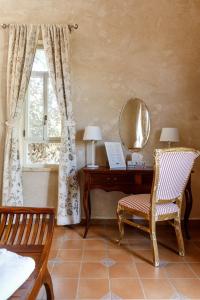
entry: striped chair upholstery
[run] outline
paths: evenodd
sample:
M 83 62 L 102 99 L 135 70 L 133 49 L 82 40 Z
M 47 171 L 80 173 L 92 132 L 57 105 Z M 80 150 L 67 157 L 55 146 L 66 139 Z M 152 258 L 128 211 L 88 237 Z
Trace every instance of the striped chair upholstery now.
M 156 200 L 162 200 L 162 199 L 166 200 L 175 199 L 179 197 L 183 192 L 189 177 L 191 171 L 193 166 L 194 160 L 198 157 L 198 153 L 193 151 L 181 152 L 164 152 L 160 153 L 159 150 L 156 150 L 156 154 L 159 161 L 159 179 L 157 189 Z
M 159 266 L 159 260 L 156 233 L 156 221 L 170 220 L 170 224 L 174 226 L 177 238 L 179 250 L 179 255 L 184 256 L 184 246 L 181 228 L 181 208 L 184 190 L 188 180 L 195 160 L 200 154 L 200 152 L 193 149 L 185 148 L 172 148 L 170 149 L 159 149 L 155 150 L 155 161 L 154 184 L 151 194 L 130 195 L 119 200 L 117 210 L 120 235 L 119 243 L 124 234 L 124 223 L 128 224 L 145 231 L 149 233 L 152 241 L 153 257 L 154 266 Z M 137 223 L 128 217 L 130 214 L 142 217 L 148 220 L 149 222 L 148 226 L 144 226 Z
M 141 194 L 137 195 L 133 195 L 123 198 L 119 201 L 119 203 L 122 207 L 129 208 L 129 210 L 135 212 L 133 211 L 140 212 L 145 215 L 144 216 L 144 217 L 149 218 L 150 213 L 151 209 L 151 200 L 150 202 L 151 195 L 149 194 Z M 165 203 L 161 204 L 156 204 L 155 212 L 156 216 L 161 216 L 163 215 L 176 213 L 180 210 L 179 209 L 178 205 L 175 203 Z

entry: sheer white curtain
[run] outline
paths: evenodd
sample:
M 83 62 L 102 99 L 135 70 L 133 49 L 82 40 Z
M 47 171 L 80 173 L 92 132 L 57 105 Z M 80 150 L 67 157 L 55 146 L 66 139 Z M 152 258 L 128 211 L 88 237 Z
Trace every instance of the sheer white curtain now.
M 3 205 L 15 206 L 19 206 L 23 205 L 22 182 L 19 146 L 19 121 L 22 113 L 25 96 L 32 68 L 38 37 L 39 30 L 38 26 L 32 25 L 9 25 L 9 45 L 8 54 L 7 77 L 7 110 L 6 133 L 3 178 Z
M 58 200 L 57 223 L 59 225 L 75 224 L 80 222 L 80 200 L 79 187 L 77 177 L 75 138 L 75 124 L 73 116 L 70 86 L 69 51 L 69 30 L 67 25 L 41 25 L 45 53 L 47 58 L 52 82 L 57 98 L 60 109 L 62 126 L 61 135 L 61 144 L 59 168 L 59 185 Z

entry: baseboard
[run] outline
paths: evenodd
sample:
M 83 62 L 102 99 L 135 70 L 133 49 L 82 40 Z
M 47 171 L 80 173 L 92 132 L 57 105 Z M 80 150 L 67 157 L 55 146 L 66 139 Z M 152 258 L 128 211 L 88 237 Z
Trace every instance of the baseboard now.
M 117 227 L 117 219 L 98 219 L 94 218 L 96 219 L 91 219 L 90 224 L 95 225 L 116 225 Z M 192 228 L 200 228 L 200 219 L 193 219 L 189 220 L 189 227 Z M 158 222 L 157 224 L 160 226 L 168 226 L 168 222 L 166 221 L 162 221 L 164 222 Z M 138 224 L 145 225 L 145 221 L 141 219 L 136 219 L 138 220 L 135 220 Z M 85 218 L 84 220 L 83 218 L 79 224 L 76 225 L 82 225 L 84 226 L 85 224 Z M 182 220 L 182 225 L 184 226 L 183 222 Z M 77 226 L 75 225 L 73 225 L 71 226 Z
M 200 227 L 200 219 L 190 219 L 189 222 L 189 226 L 191 227 L 195 227 L 193 228 L 197 227 Z
M 98 219 L 94 218 L 96 219 L 91 219 L 90 224 L 97 225 L 116 225 L 117 223 L 117 219 Z M 81 224 L 85 224 L 85 219 L 82 219 L 81 222 Z
M 98 219 L 94 218 L 96 219 L 91 219 L 91 220 L 90 224 L 97 225 L 116 225 L 117 223 L 117 219 Z M 189 222 L 189 226 L 193 228 L 198 227 L 200 227 L 200 219 L 190 219 Z M 168 222 L 166 221 L 162 221 L 164 222 L 159 222 L 157 223 L 161 226 L 165 226 L 168 225 Z M 140 224 L 145 224 L 145 221 L 141 219 L 137 219 L 136 222 Z M 81 225 L 84 225 L 85 223 L 85 219 L 82 219 L 81 221 Z M 182 222 L 183 224 L 183 219 Z

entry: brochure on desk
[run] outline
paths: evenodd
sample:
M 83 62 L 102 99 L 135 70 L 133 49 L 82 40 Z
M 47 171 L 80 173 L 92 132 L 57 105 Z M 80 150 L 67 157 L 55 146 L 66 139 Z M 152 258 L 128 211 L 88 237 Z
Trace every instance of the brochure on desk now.
M 105 142 L 105 146 L 108 159 L 110 169 L 126 169 L 126 164 L 123 152 L 122 147 L 120 142 Z

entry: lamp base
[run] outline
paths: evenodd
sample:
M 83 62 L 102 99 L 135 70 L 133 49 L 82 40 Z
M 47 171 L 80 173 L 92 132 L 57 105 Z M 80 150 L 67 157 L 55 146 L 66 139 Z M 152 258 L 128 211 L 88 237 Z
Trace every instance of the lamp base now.
M 86 168 L 98 168 L 99 166 L 100 165 L 90 164 L 86 166 L 88 167 Z

